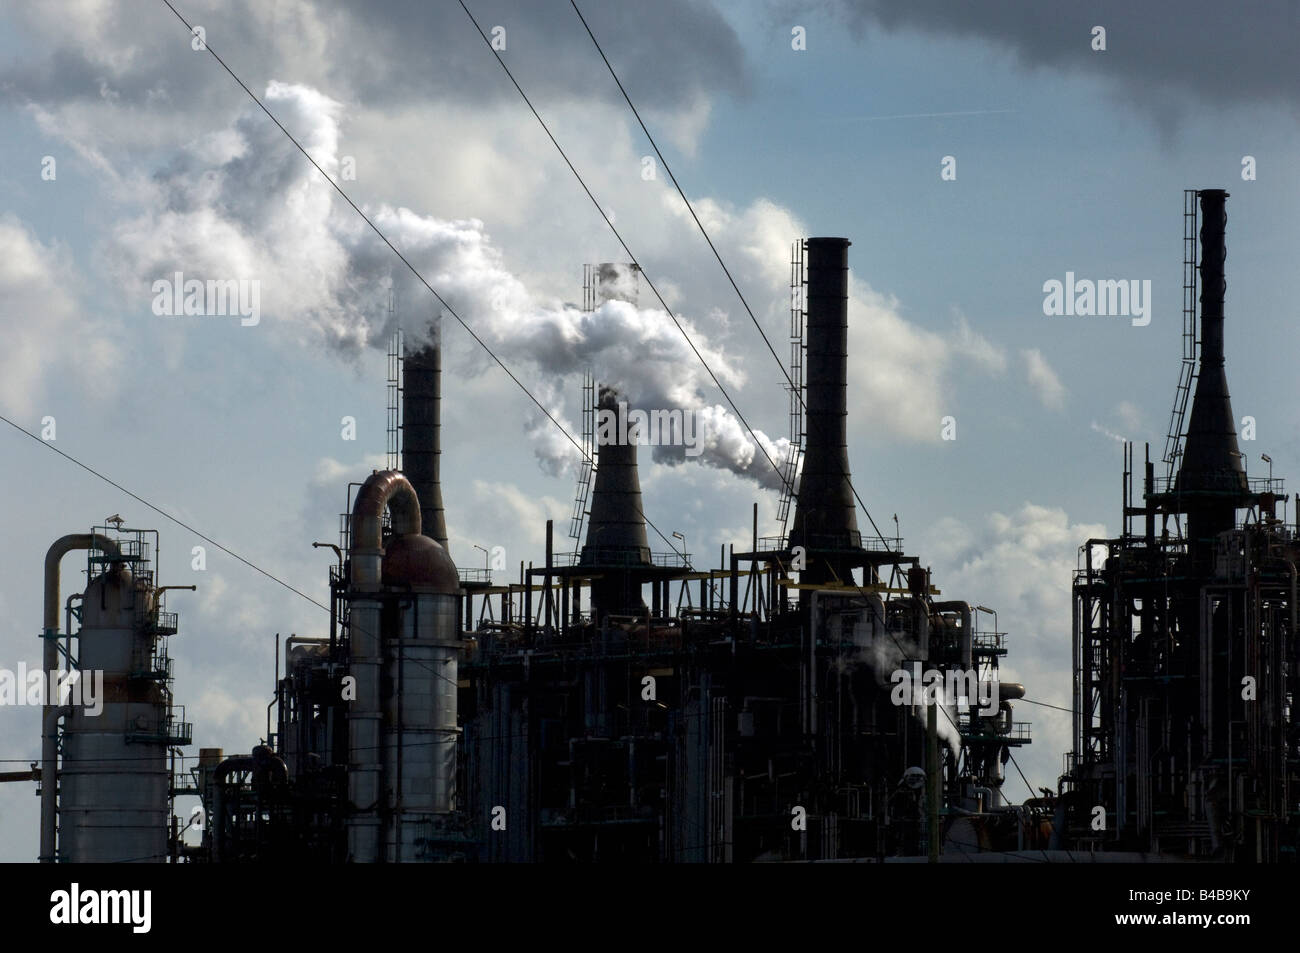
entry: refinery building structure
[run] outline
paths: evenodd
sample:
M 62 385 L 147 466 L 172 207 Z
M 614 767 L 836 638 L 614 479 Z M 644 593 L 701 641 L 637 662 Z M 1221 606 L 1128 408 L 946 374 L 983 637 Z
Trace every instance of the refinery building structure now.
M 1011 645 L 978 593 L 947 592 L 920 555 L 861 523 L 847 452 L 849 240 L 827 237 L 797 242 L 793 258 L 791 442 L 776 525 L 761 533 L 755 504 L 750 538 L 707 556 L 653 543 L 639 485 L 637 444 L 594 441 L 594 415 L 635 397 L 620 380 L 587 382 L 583 441 L 591 449 L 567 535 L 547 522 L 545 552 L 506 574 L 458 569 L 449 554 L 441 485 L 441 346 L 435 334 L 392 352 L 392 466 L 348 487 L 325 632 L 285 640 L 266 737 L 178 759 L 193 733 L 173 695 L 168 639 L 179 627 L 153 571 L 157 536 L 116 523 L 57 540 L 46 558 L 45 667 L 104 671 L 106 706 L 100 719 L 53 704 L 43 713 L 40 860 L 242 863 L 915 861 L 1294 860 L 1297 831 L 1296 607 L 1299 548 L 1279 480 L 1246 480 L 1224 372 L 1225 191 L 1189 192 L 1185 369 L 1161 474 L 1148 455 L 1138 475 L 1127 447 L 1122 532 L 1113 539 L 1083 541 L 1073 589 L 1073 742 L 1056 787 L 1024 792 L 1013 761 L 1032 734 L 1020 711 L 1027 688 L 998 676 Z M 898 698 L 897 672 L 927 670 L 974 691 Z M 588 306 L 636 284 L 624 265 L 589 268 Z M 88 588 L 61 602 L 60 560 L 72 552 L 85 556 Z M 182 835 L 172 799 L 197 794 L 204 808 L 200 843 Z

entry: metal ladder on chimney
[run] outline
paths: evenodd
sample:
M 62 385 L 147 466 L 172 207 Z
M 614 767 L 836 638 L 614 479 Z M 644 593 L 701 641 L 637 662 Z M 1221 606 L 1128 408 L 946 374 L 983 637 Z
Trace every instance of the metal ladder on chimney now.
M 1197 378 L 1198 321 L 1197 316 L 1197 257 L 1198 225 L 1197 190 L 1184 190 L 1183 284 L 1183 359 L 1163 459 L 1167 466 L 1167 475 L 1171 488 L 1182 452 L 1182 435 L 1188 397 Z
M 790 366 L 789 371 L 790 383 L 784 386 L 789 395 L 789 452 L 781 467 L 782 489 L 778 505 L 777 518 L 780 539 L 784 542 L 790 506 L 795 492 L 795 482 L 802 453 L 803 420 L 801 399 L 803 359 L 803 331 L 805 315 L 805 296 L 806 278 L 804 252 L 805 244 L 802 239 L 792 245 L 790 290 L 791 294 Z
M 593 375 L 589 371 L 584 374 L 583 391 L 582 436 L 582 448 L 586 457 L 579 462 L 579 476 L 575 499 L 575 504 L 570 524 L 569 534 L 574 540 L 574 554 L 580 553 L 582 532 L 595 466 L 593 453 L 594 447 L 595 391 Z
M 388 352 L 387 409 L 387 470 L 398 470 L 401 465 L 402 401 L 402 375 L 404 360 L 404 337 L 400 328 L 394 331 L 390 339 Z
M 583 264 L 583 299 L 582 312 L 589 313 L 597 309 L 597 285 L 596 266 L 592 264 Z

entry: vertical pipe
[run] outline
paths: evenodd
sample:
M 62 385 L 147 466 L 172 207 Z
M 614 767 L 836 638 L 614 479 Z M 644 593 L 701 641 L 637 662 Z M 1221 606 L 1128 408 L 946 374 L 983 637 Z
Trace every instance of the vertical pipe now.
M 524 574 L 524 607 L 525 617 L 524 624 L 527 639 L 530 645 L 534 631 L 532 609 L 532 565 L 529 561 L 528 572 Z
M 385 655 L 381 634 L 382 544 L 382 518 L 385 511 L 391 511 L 394 531 L 399 534 L 421 533 L 421 505 L 418 495 L 406 477 L 393 471 L 378 471 L 366 480 L 357 495 L 353 510 L 350 554 L 350 620 L 351 674 L 355 679 L 356 694 L 349 713 L 349 753 L 348 798 L 354 812 L 348 822 L 349 855 L 356 862 L 378 862 L 382 855 L 382 821 L 379 811 L 382 798 L 383 763 L 380 748 L 382 713 L 381 674 Z
M 60 601 L 60 561 L 70 551 L 96 548 L 111 556 L 121 555 L 116 542 L 100 534 L 68 534 L 55 541 L 47 551 L 44 568 L 43 671 L 48 687 L 51 675 L 58 667 L 57 645 Z M 48 697 L 42 713 L 42 769 L 40 863 L 55 862 L 57 819 L 57 720 L 62 709 L 50 704 Z
M 566 634 L 569 624 L 569 606 L 570 584 L 567 579 L 562 579 L 559 586 L 561 602 L 559 617 L 559 631 L 562 638 Z
M 928 858 L 930 863 L 938 863 L 940 850 L 939 805 L 941 790 L 939 766 L 938 727 L 938 705 L 935 701 L 927 706 L 927 774 Z
M 739 592 L 738 573 L 738 564 L 734 552 L 734 547 L 733 545 L 730 560 L 730 615 L 733 620 L 737 619 L 739 614 L 738 599 Z
M 553 560 L 553 520 L 549 519 L 546 522 L 546 545 L 545 554 L 546 558 L 545 589 L 544 593 L 545 607 L 545 629 L 550 631 L 554 625 L 553 614 L 552 580 Z

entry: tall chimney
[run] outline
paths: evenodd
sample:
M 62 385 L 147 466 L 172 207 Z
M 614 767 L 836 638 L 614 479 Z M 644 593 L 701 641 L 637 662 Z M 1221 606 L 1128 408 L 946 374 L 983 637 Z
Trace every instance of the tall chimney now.
M 597 469 L 594 482 L 586 542 L 583 548 L 583 561 L 587 562 L 587 554 L 601 561 L 610 557 L 629 564 L 649 564 L 650 559 L 637 464 L 637 443 L 631 439 L 622 443 L 616 426 L 612 441 L 597 441 Z M 602 385 L 598 402 L 598 416 L 618 422 L 620 396 L 616 390 Z
M 1248 493 L 1226 378 L 1224 353 L 1225 241 L 1227 191 L 1217 189 L 1200 191 L 1201 213 L 1201 261 L 1199 266 L 1201 290 L 1200 352 L 1197 384 L 1184 443 L 1183 455 L 1175 486 L 1189 515 L 1189 535 L 1194 541 L 1208 539 L 1234 526 L 1236 508 Z
M 823 237 L 805 240 L 807 275 L 806 313 L 805 446 L 802 471 L 789 545 L 802 545 L 808 550 L 846 551 L 861 548 L 852 491 L 846 439 L 848 287 L 847 239 Z M 823 574 L 809 561 L 810 572 L 819 577 Z M 804 581 L 825 581 L 821 578 Z
M 439 334 L 436 327 L 430 330 L 431 342 L 405 358 L 403 378 L 403 413 L 402 470 L 416 491 L 422 511 L 422 534 L 432 538 L 446 550 L 448 543 L 443 502 L 440 484 L 440 397 L 441 351 Z
M 602 578 L 592 585 L 592 608 L 597 614 L 645 611 L 639 584 L 625 571 L 651 565 L 637 464 L 637 445 L 634 438 L 622 441 L 620 395 L 613 388 L 602 386 L 599 393 L 598 414 L 597 468 L 592 493 L 586 541 L 580 555 L 580 565 L 603 568 Z M 610 420 L 614 423 L 613 434 L 608 433 Z

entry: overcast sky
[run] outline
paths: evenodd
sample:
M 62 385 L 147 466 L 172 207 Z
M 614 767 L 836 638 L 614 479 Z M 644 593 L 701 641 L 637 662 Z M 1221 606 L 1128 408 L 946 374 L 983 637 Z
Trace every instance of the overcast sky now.
M 1029 699 L 1069 706 L 1070 582 L 1081 542 L 1119 530 L 1120 438 L 1163 446 L 1180 358 L 1183 188 L 1228 188 L 1227 349 L 1235 413 L 1257 418 L 1257 440 L 1242 443 L 1253 474 L 1298 470 L 1295 294 L 1287 289 L 1300 255 L 1300 75 L 1293 67 L 1298 3 L 1126 2 L 973 4 L 938 0 L 775 2 L 589 0 L 583 11 L 779 355 L 787 355 L 789 245 L 805 235 L 851 238 L 850 454 L 855 484 L 879 526 L 899 529 L 946 597 L 996 607 L 1011 650 L 1003 675 L 1026 683 Z M 53 0 L 0 3 L 0 413 L 35 433 L 53 416 L 57 446 L 323 603 L 329 557 L 310 543 L 335 540 L 348 484 L 384 464 L 386 336 L 394 321 L 419 334 L 438 304 L 160 1 Z M 620 382 L 643 406 L 696 408 L 709 423 L 707 451 L 694 459 L 641 460 L 646 514 L 711 566 L 721 544 L 748 541 L 751 502 L 771 529 L 777 501 L 767 464 L 643 282 L 639 303 L 580 313 L 582 264 L 627 257 L 455 1 L 176 0 L 175 6 L 316 160 L 366 213 L 571 433 L 579 432 L 582 372 Z M 191 548 L 203 542 L 10 427 L 0 428 L 7 545 L 0 549 L 0 667 L 40 664 L 41 563 L 49 542 L 115 515 L 162 531 L 161 582 L 199 586 L 169 599 L 181 616 L 175 687 L 200 746 L 245 752 L 264 734 L 277 633 L 324 634 L 326 613 L 209 546 L 205 572 L 191 571 Z M 771 455 L 782 453 L 789 426 L 781 373 L 664 174 L 644 177 L 649 146 L 567 1 L 469 2 L 484 30 L 504 27 L 504 59 Z M 452 555 L 460 566 L 481 566 L 479 547 L 504 546 L 509 563 L 542 558 L 545 519 L 565 533 L 575 488 L 572 446 L 454 320 L 444 320 L 443 480 Z M 259 280 L 260 318 L 155 315 L 152 282 L 174 275 Z M 1151 281 L 1151 319 L 1044 316 L 1045 281 L 1081 278 Z M 1036 740 L 1017 757 L 1033 785 L 1054 787 L 1069 740 L 1069 714 L 1020 704 Z M 27 783 L 0 785 L 0 861 L 35 859 L 39 803 Z M 39 711 L 0 708 L 0 755 L 17 771 L 39 755 Z M 65 593 L 77 587 L 78 559 L 67 559 Z M 1006 791 L 1017 802 L 1030 794 L 1013 773 Z M 956 440 L 941 439 L 944 417 L 956 418 Z M 356 440 L 342 439 L 345 416 L 356 418 Z

